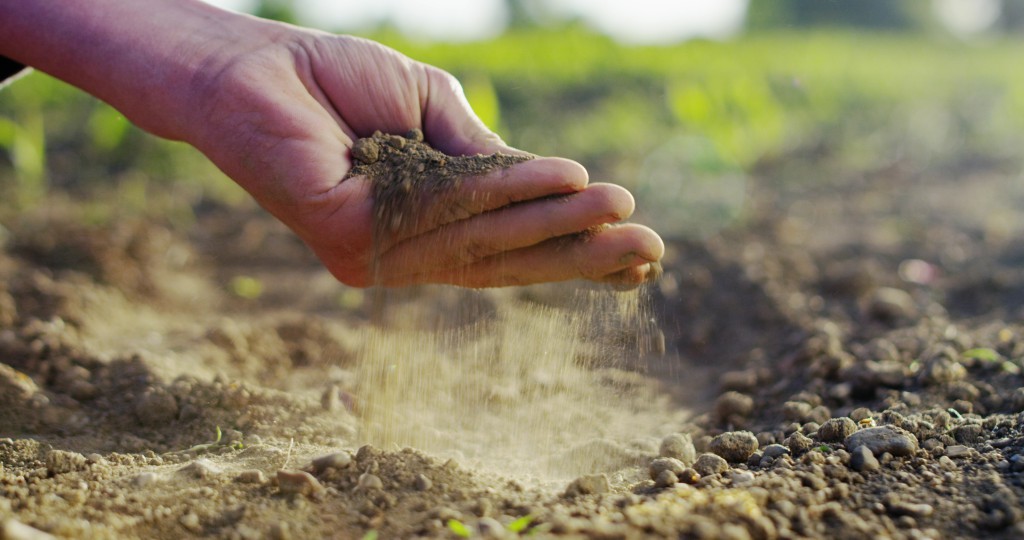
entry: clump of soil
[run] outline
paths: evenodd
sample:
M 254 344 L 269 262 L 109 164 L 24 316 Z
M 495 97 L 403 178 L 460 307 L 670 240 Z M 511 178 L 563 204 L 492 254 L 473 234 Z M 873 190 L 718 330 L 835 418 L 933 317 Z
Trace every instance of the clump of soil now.
M 351 151 L 354 164 L 348 176 L 365 176 L 372 182 L 375 207 L 377 240 L 398 231 L 415 229 L 416 224 L 409 221 L 422 213 L 421 204 L 433 196 L 443 195 L 457 189 L 461 180 L 467 177 L 478 176 L 532 159 L 528 156 L 497 153 L 488 155 L 452 156 L 438 151 L 425 142 L 423 132 L 414 128 L 402 136 L 377 131 L 370 137 L 357 139 Z

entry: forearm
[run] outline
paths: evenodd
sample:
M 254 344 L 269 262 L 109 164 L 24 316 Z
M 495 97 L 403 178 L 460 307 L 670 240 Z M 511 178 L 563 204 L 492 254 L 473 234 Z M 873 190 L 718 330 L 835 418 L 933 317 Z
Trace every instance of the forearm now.
M 196 0 L 0 0 L 0 55 L 42 71 L 82 89 L 112 105 L 141 127 L 161 136 L 178 139 L 183 137 L 181 123 L 188 119 L 190 105 L 188 97 L 194 90 L 199 73 L 218 67 L 207 65 L 215 52 L 238 45 L 239 25 L 257 24 L 254 20 L 219 10 Z

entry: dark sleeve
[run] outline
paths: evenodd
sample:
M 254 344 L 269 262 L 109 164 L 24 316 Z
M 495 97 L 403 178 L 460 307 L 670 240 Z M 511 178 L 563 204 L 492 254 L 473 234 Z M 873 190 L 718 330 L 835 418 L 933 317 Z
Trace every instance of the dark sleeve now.
M 0 84 L 22 71 L 25 67 L 25 66 L 0 55 Z

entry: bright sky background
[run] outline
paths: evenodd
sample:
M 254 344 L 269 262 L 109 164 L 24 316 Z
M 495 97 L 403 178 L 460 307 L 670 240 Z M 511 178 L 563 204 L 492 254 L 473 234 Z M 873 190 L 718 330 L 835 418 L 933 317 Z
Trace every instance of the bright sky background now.
M 404 33 L 419 38 L 450 41 L 469 41 L 491 38 L 501 33 L 507 23 L 508 15 L 504 0 L 296 0 L 296 7 L 301 24 L 327 30 L 355 30 L 372 27 L 387 19 Z M 546 11 L 559 18 L 578 17 L 595 28 L 627 43 L 670 43 L 694 37 L 726 38 L 741 30 L 748 0 L 547 0 L 541 3 Z M 205 0 L 212 4 L 240 11 L 251 10 L 255 2 L 251 0 Z

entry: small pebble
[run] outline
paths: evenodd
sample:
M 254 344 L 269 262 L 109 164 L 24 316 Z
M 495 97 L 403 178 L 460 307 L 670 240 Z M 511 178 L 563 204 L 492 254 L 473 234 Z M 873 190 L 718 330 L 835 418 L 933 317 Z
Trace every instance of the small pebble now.
M 945 448 L 945 456 L 952 458 L 958 458 L 968 456 L 970 453 L 970 448 L 964 445 L 952 445 Z
M 710 453 L 706 453 L 699 456 L 692 468 L 702 477 L 723 473 L 729 469 L 728 463 L 725 459 L 718 455 Z
M 648 469 L 649 475 L 652 480 L 657 480 L 658 477 L 663 471 L 668 470 L 677 475 L 681 473 L 686 469 L 686 465 L 681 461 L 677 459 L 668 457 L 663 457 L 652 460 Z
M 974 443 L 983 438 L 984 430 L 982 426 L 975 424 L 966 424 L 954 428 L 952 435 L 956 441 L 962 443 Z
M 357 483 L 357 489 L 366 490 L 383 490 L 384 487 L 383 482 L 379 476 L 371 473 L 364 473 L 359 476 Z
M 570 498 L 578 496 L 607 493 L 610 489 L 610 484 L 607 476 L 603 474 L 596 474 L 594 475 L 588 475 L 580 477 L 573 481 L 567 488 L 565 492 L 565 496 Z
M 711 442 L 709 448 L 711 452 L 720 456 L 730 463 L 744 463 L 758 448 L 758 442 L 756 436 L 752 433 L 748 431 L 736 431 L 734 432 L 727 432 L 714 437 Z
M 785 446 L 787 446 L 792 454 L 796 455 L 800 455 L 811 449 L 814 443 L 813 440 L 799 432 L 793 432 L 785 441 Z
M 312 462 L 312 466 L 315 474 L 320 474 L 329 469 L 345 469 L 352 461 L 351 455 L 346 452 L 338 452 L 329 454 L 316 458 Z
M 422 474 L 417 474 L 414 480 L 414 488 L 418 491 L 427 491 L 431 489 L 433 485 L 433 483 L 430 478 L 425 475 L 421 473 Z
M 692 439 L 692 437 L 688 434 L 677 433 L 666 436 L 661 442 L 658 454 L 662 457 L 677 459 L 685 464 L 692 464 L 696 459 L 696 451 Z
M 305 471 L 289 470 L 282 469 L 277 471 L 277 481 L 280 492 L 287 495 L 297 494 L 308 495 L 313 495 L 321 493 L 324 489 L 318 480 L 313 476 Z
M 136 403 L 134 412 L 140 423 L 145 426 L 164 426 L 178 417 L 179 407 L 174 396 L 162 388 L 153 387 L 146 390 Z
M 790 450 L 786 446 L 779 444 L 770 444 L 763 449 L 763 458 L 775 459 L 782 456 L 782 455 L 789 454 Z
M 847 417 L 841 417 L 839 418 L 831 418 L 822 424 L 817 431 L 819 440 L 826 442 L 840 442 L 857 431 L 858 426 L 853 420 Z
M 850 456 L 850 466 L 855 470 L 859 472 L 869 472 L 879 470 L 880 464 L 869 447 L 864 444 L 853 449 Z
M 656 487 L 663 488 L 671 487 L 678 483 L 678 476 L 671 470 L 663 469 L 654 480 Z
M 848 452 L 865 445 L 875 456 L 888 453 L 895 457 L 912 456 L 918 449 L 918 441 L 914 435 L 894 426 L 888 425 L 863 429 L 851 435 L 845 439 L 844 443 Z

